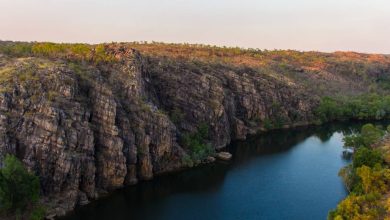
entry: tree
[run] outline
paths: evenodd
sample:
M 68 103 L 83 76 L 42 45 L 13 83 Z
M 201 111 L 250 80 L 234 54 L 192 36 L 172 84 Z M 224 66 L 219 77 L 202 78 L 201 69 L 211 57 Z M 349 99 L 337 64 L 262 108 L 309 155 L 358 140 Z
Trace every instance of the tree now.
M 344 146 L 347 147 L 359 148 L 360 147 L 369 147 L 373 144 L 377 143 L 383 136 L 384 132 L 381 128 L 377 127 L 372 124 L 367 124 L 362 127 L 360 134 L 354 134 L 344 137 Z
M 378 165 L 377 165 L 373 168 L 368 167 L 363 165 L 363 166 L 358 168 L 357 171 L 357 175 L 361 178 L 363 189 L 366 194 L 373 193 L 384 193 L 386 192 L 388 188 L 386 182 L 389 181 L 389 169 L 383 169 Z
M 206 123 L 201 123 L 198 127 L 197 131 L 192 133 L 190 133 L 183 135 L 182 140 L 182 144 L 190 151 L 191 157 L 194 161 L 200 160 L 200 161 L 206 158 L 206 157 L 215 153 L 215 149 L 208 143 L 207 144 L 207 140 L 209 137 L 209 127 Z
M 331 121 L 339 118 L 341 114 L 341 108 L 337 102 L 333 99 L 329 97 L 325 97 L 321 100 L 320 104 L 316 110 L 316 113 L 319 117 L 322 122 Z
M 344 147 L 351 148 L 358 148 L 365 145 L 364 144 L 363 138 L 361 134 L 353 134 L 351 135 L 345 136 L 343 139 L 344 143 Z
M 364 145 L 368 147 L 377 142 L 382 138 L 384 134 L 382 130 L 372 124 L 367 124 L 362 127 L 361 133 L 363 140 Z
M 390 200 L 384 200 L 384 196 L 388 193 L 390 185 L 390 169 L 385 165 L 381 150 L 371 148 L 373 144 L 380 140 L 380 139 L 384 133 L 380 128 L 376 127 L 371 124 L 366 124 L 361 130 L 360 134 L 356 134 L 345 140 L 346 146 L 356 148 L 352 163 L 346 167 L 340 170 L 339 174 L 343 179 L 350 192 L 349 196 L 339 203 L 336 209 L 329 212 L 328 219 L 333 220 L 351 219 L 354 220 L 366 219 L 368 220 L 383 219 L 386 214 L 386 211 L 390 212 Z
M 0 170 L 0 210 L 7 212 L 20 212 L 25 211 L 28 207 L 36 204 L 39 198 L 39 194 L 40 190 L 39 181 L 38 177 L 28 172 L 26 168 L 23 165 L 16 157 L 8 154 L 5 158 L 3 166 Z
M 384 162 L 381 154 L 382 153 L 377 150 L 371 150 L 365 147 L 360 147 L 356 152 L 353 157 L 353 165 L 355 169 L 364 165 L 369 167 L 372 168 L 377 164 L 381 164 L 380 165 Z

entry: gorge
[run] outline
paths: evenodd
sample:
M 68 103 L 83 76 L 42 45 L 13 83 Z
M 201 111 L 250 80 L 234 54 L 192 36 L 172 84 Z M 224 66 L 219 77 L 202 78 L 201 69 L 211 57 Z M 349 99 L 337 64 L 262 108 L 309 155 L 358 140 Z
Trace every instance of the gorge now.
M 337 176 L 338 170 L 349 162 L 340 156 L 343 149 L 342 138 L 344 133 L 348 133 L 358 128 L 359 123 L 334 123 L 316 127 L 312 126 L 279 131 L 275 131 L 250 138 L 244 141 L 235 141 L 229 147 L 229 151 L 234 154 L 234 159 L 228 163 L 218 162 L 178 173 L 157 177 L 152 181 L 143 183 L 118 191 L 107 197 L 80 208 L 63 219 L 66 220 L 96 220 L 113 218 L 120 219 L 237 219 L 326 219 L 327 214 L 347 193 L 340 178 Z
M 222 48 L 200 45 L 187 45 L 152 43 L 117 43 L 96 45 L 10 42 L 0 42 L 0 161 L 7 154 L 16 155 L 30 171 L 39 176 L 43 196 L 42 203 L 46 205 L 50 216 L 61 216 L 72 210 L 78 205 L 85 204 L 119 188 L 154 178 L 154 176 L 199 165 L 209 156 L 222 149 L 235 140 L 243 140 L 252 135 L 273 130 L 346 119 L 371 120 L 388 119 L 390 114 L 390 56 L 361 54 L 349 52 L 328 53 L 289 51 L 267 51 L 233 48 Z

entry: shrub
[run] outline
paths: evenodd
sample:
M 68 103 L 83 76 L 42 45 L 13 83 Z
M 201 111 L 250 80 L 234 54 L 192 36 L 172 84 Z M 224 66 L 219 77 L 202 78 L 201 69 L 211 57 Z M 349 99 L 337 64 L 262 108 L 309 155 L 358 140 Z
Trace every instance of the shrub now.
M 381 165 L 384 161 L 381 152 L 377 150 L 372 150 L 365 147 L 360 147 L 362 148 L 357 149 L 353 157 L 353 164 L 354 168 L 358 168 L 362 166 L 367 166 L 371 168 L 373 168 L 376 164 L 380 164 Z
M 368 194 L 371 193 L 385 193 L 388 189 L 387 183 L 390 179 L 389 180 L 390 175 L 389 174 L 390 170 L 388 169 L 384 169 L 378 164 L 373 168 L 364 165 L 358 168 L 357 169 L 357 174 L 361 180 L 362 185 L 363 187 L 364 193 Z
M 264 118 L 263 125 L 264 123 L 264 128 L 267 130 L 269 130 L 273 128 L 273 125 L 270 119 L 266 118 L 265 120 Z
M 192 160 L 196 160 L 195 161 L 204 159 L 215 152 L 214 148 L 206 141 L 209 137 L 209 128 L 207 124 L 202 124 L 198 127 L 197 131 L 191 134 L 187 134 L 183 135 L 182 140 L 183 144 L 190 152 Z
M 3 167 L 0 171 L 0 198 L 1 210 L 8 212 L 25 211 L 27 207 L 31 206 L 36 204 L 39 198 L 39 194 L 40 190 L 39 181 L 38 177 L 33 174 L 29 173 L 23 165 L 15 156 L 7 155 L 5 158 Z
M 36 208 L 31 212 L 31 213 L 29 217 L 30 220 L 40 220 L 44 219 L 46 213 L 46 209 L 44 207 L 40 206 Z
M 362 127 L 360 134 L 354 134 L 344 137 L 344 146 L 347 147 L 359 148 L 360 147 L 369 147 L 374 144 L 378 142 L 383 136 L 384 132 L 381 128 L 377 127 L 372 124 L 367 124 Z
M 390 177 L 390 170 L 384 163 L 382 154 L 379 150 L 368 148 L 374 143 L 380 139 L 385 133 L 371 124 L 368 124 L 363 126 L 360 133 L 353 136 L 350 140 L 355 146 L 358 141 L 359 147 L 354 154 L 352 164 L 345 167 L 340 170 L 339 174 L 343 179 L 347 187 L 351 191 L 350 195 L 340 202 L 336 209 L 329 212 L 328 219 L 383 219 L 387 209 L 389 210 L 390 205 L 383 201 L 383 195 L 387 193 L 389 189 Z
M 340 117 L 341 115 L 341 110 L 339 104 L 333 99 L 329 97 L 324 97 L 321 101 L 319 105 L 316 110 L 316 113 L 318 117 L 319 117 L 321 121 L 329 121 L 334 120 Z
M 370 146 L 375 143 L 377 142 L 383 137 L 384 133 L 381 129 L 371 124 L 367 124 L 363 126 L 361 130 L 361 135 L 365 146 Z
M 340 97 L 336 98 L 326 97 L 322 98 L 319 105 L 315 111 L 316 116 L 323 122 L 342 119 L 378 120 L 388 118 L 390 115 L 390 95 L 380 95 L 373 93 L 359 96 L 346 98 L 347 97 Z
M 185 166 L 189 167 L 193 167 L 193 161 L 191 157 L 192 156 L 186 155 L 182 158 L 182 162 Z

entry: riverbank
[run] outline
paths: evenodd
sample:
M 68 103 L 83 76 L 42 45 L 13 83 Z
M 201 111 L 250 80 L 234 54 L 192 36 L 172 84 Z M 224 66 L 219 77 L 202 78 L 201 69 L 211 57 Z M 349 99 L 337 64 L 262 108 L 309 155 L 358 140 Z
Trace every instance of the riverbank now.
M 345 183 L 350 193 L 344 200 L 340 202 L 336 209 L 330 212 L 328 218 L 338 220 L 348 219 L 356 220 L 365 219 L 370 220 L 383 219 L 390 220 L 390 171 L 389 167 L 390 163 L 390 125 L 384 133 L 379 137 L 380 131 L 368 125 L 363 126 L 361 133 L 356 135 L 352 135 L 345 139 L 346 146 L 351 147 L 355 147 L 356 151 L 353 156 L 353 162 L 348 166 L 341 169 L 339 175 L 343 177 Z
M 343 134 L 361 127 L 360 123 L 333 123 L 320 126 L 303 127 L 287 130 L 280 130 L 249 137 L 244 141 L 235 141 L 226 149 L 233 154 L 233 158 L 228 163 L 221 161 L 183 171 L 155 177 L 153 180 L 145 182 L 116 191 L 109 196 L 92 202 L 86 206 L 79 207 L 61 220 L 97 220 L 114 219 L 123 220 L 128 219 L 138 220 L 202 219 L 267 219 L 271 220 L 288 219 L 325 219 L 329 210 L 337 205 L 339 201 L 347 196 L 341 179 L 335 175 L 339 169 L 350 162 L 340 157 L 343 149 L 342 144 Z M 311 209 L 307 210 L 310 205 Z
M 380 74 L 390 72 L 390 58 L 378 55 L 327 53 L 308 53 L 288 51 L 254 51 L 191 45 L 116 43 L 98 45 L 12 42 L 0 42 L 0 161 L 7 154 L 15 155 L 27 169 L 39 176 L 42 198 L 50 215 L 62 215 L 78 206 L 95 200 L 115 190 L 151 179 L 160 174 L 190 167 L 200 162 L 235 140 L 241 140 L 260 131 L 276 129 L 314 122 L 318 123 L 340 119 L 386 119 L 390 114 L 389 80 Z

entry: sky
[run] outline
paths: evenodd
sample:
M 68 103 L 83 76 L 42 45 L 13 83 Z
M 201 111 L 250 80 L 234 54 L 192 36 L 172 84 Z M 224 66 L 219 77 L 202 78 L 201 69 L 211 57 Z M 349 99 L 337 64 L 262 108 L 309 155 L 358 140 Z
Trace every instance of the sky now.
M 237 46 L 247 48 L 274 49 L 291 49 L 307 51 L 351 51 L 390 54 L 390 0 L 385 0 L 0 0 L 0 40 L 31 41 L 76 42 L 97 43 L 110 42 L 153 41 L 175 43 L 198 43 L 225 46 Z

